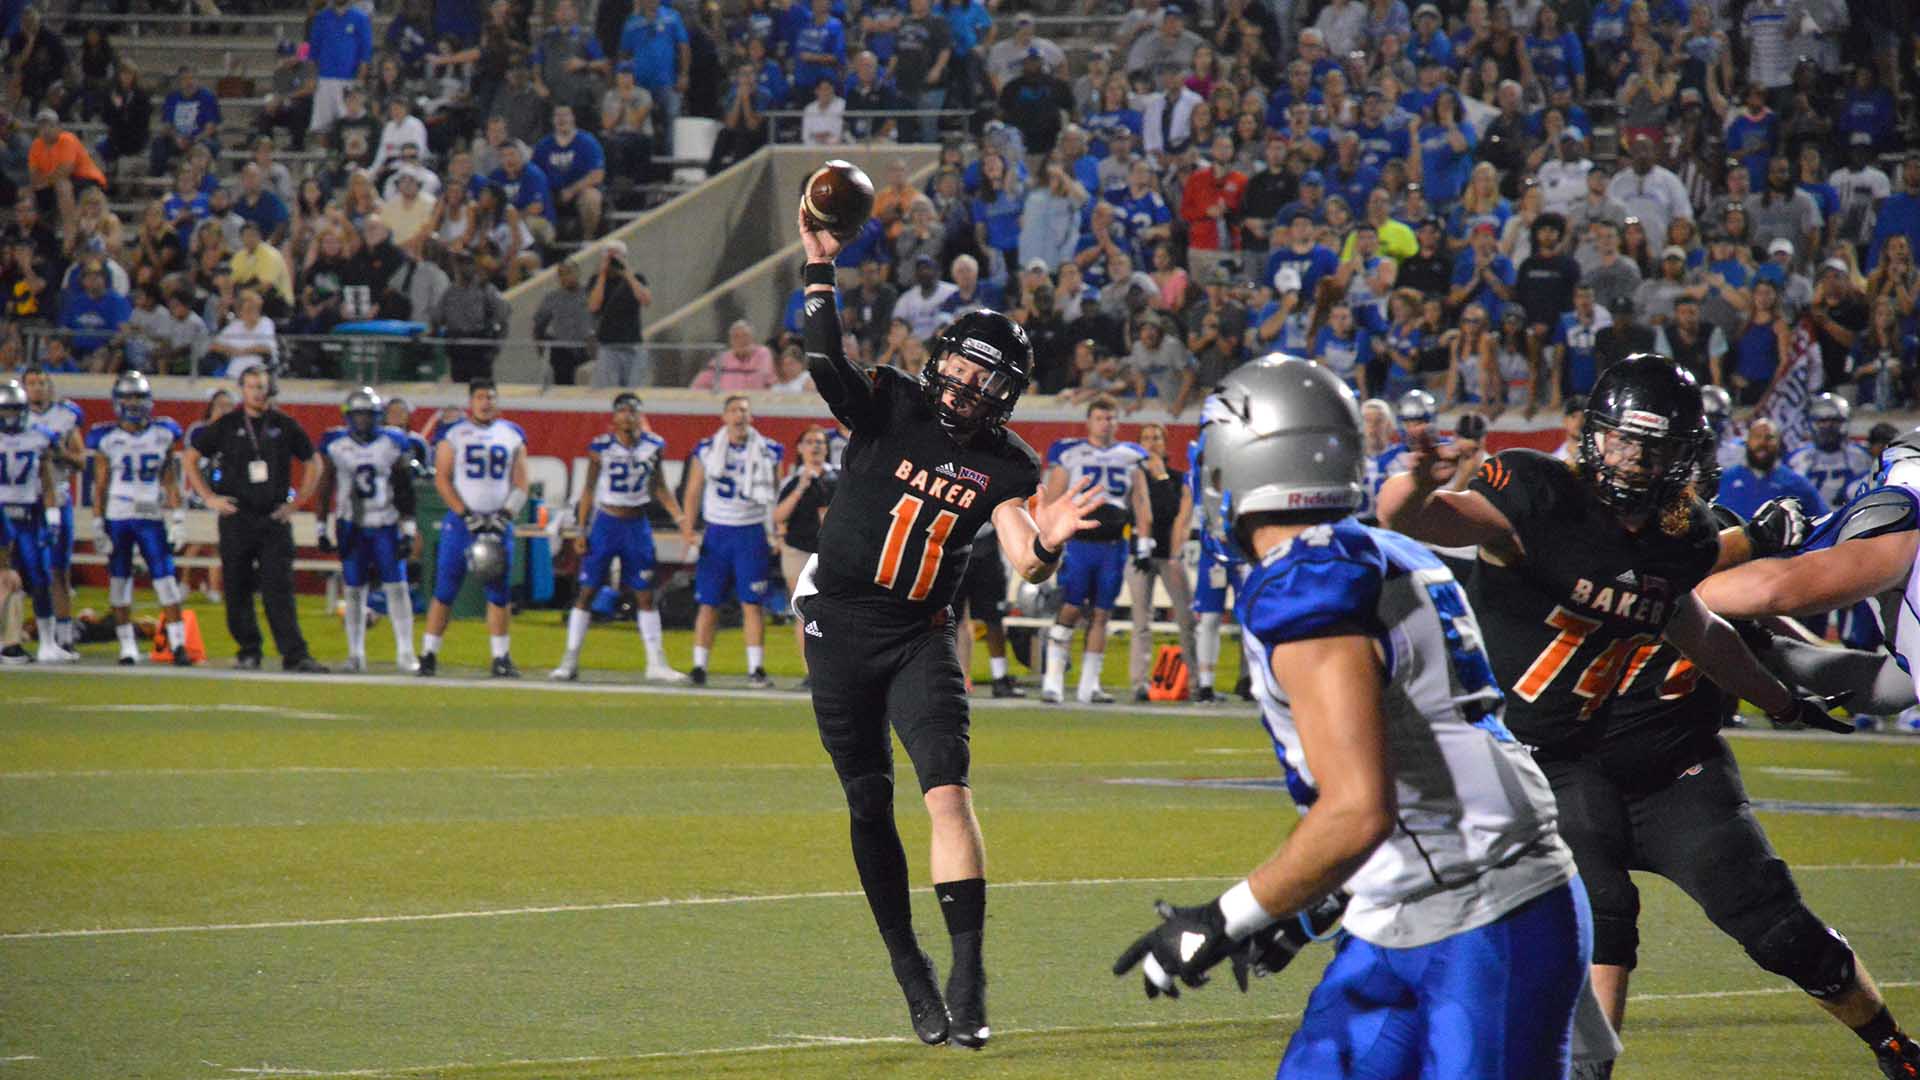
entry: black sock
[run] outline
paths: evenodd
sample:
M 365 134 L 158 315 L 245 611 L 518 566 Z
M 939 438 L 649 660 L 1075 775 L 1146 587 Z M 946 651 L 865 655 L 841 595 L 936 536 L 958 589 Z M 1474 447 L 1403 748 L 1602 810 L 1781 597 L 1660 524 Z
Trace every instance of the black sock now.
M 1876 1015 L 1864 1024 L 1854 1028 L 1855 1033 L 1871 1047 L 1876 1049 L 1887 1040 L 1900 1034 L 1900 1029 L 1887 1008 L 1883 1006 Z
M 934 888 L 950 935 L 957 936 L 966 933 L 978 934 L 983 929 L 986 900 L 986 883 L 984 878 L 969 878 L 934 884 Z
M 918 946 L 913 932 L 906 856 L 889 806 L 885 816 L 853 817 L 850 830 L 853 855 L 861 883 L 877 926 L 891 956 L 896 959 L 918 954 Z

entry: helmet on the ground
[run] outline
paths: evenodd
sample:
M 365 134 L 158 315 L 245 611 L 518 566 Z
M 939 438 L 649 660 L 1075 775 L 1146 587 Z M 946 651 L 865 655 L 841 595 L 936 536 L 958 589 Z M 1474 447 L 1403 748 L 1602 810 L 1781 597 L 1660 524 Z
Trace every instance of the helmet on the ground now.
M 0 432 L 9 433 L 18 433 L 25 430 L 28 408 L 28 400 L 23 385 L 18 380 L 8 380 L 0 385 Z
M 936 336 L 923 370 L 923 384 L 930 405 L 947 431 L 962 438 L 976 431 L 1004 425 L 1032 378 L 1032 349 L 1025 330 L 1002 313 L 981 309 L 961 316 Z M 986 370 L 983 378 L 976 382 L 963 381 L 941 372 L 942 361 L 949 355 L 961 357 Z
M 1819 450 L 1831 452 L 1838 449 L 1845 436 L 1846 425 L 1850 416 L 1851 406 L 1846 400 L 1832 393 L 1828 392 L 1817 395 L 1808 407 L 1808 416 L 1812 426 L 1812 441 Z
M 144 425 L 152 418 L 153 394 L 148 380 L 145 375 L 138 372 L 127 372 L 119 375 L 112 387 L 111 396 L 117 417 L 124 422 Z
M 1728 392 L 1723 388 L 1716 385 L 1701 386 L 1702 407 L 1710 430 L 1716 440 L 1723 436 L 1732 418 L 1732 401 Z
M 1431 393 L 1422 389 L 1411 389 L 1402 394 L 1397 401 L 1395 409 L 1396 418 L 1403 430 L 1408 423 L 1432 423 L 1437 415 L 1437 401 Z
M 507 565 L 507 552 L 502 538 L 495 533 L 483 532 L 472 537 L 465 555 L 468 574 L 483 586 L 492 585 L 505 576 Z
M 1590 394 L 1581 436 L 1579 465 L 1595 495 L 1619 515 L 1656 513 L 1688 486 L 1697 468 L 1696 446 L 1706 422 L 1699 387 L 1693 375 L 1671 359 L 1654 353 L 1635 353 L 1602 372 Z
M 1361 506 L 1364 495 L 1364 453 L 1357 399 L 1349 387 L 1327 368 L 1297 357 L 1274 353 L 1231 371 L 1203 404 L 1197 461 L 1204 527 L 1218 540 L 1242 551 L 1235 527 L 1242 515 L 1258 512 L 1295 512 L 1315 518 L 1345 515 Z
M 382 422 L 384 405 L 378 393 L 369 387 L 363 386 L 349 393 L 342 407 L 342 412 L 347 421 L 349 433 L 356 441 L 367 443 L 373 440 Z

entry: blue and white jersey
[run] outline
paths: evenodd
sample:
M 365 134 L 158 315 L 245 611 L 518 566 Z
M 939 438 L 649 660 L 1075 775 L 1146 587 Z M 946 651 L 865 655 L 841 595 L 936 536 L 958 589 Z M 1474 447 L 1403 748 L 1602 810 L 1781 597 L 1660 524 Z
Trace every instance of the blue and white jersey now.
M 70 433 L 83 430 L 85 419 L 80 408 L 69 400 L 54 401 L 45 411 L 28 410 L 28 425 L 38 425 L 53 433 L 56 438 L 56 447 L 63 446 Z M 57 494 L 58 504 L 64 506 L 72 504 L 72 479 L 74 468 L 57 456 L 54 463 L 54 478 L 58 489 Z
M 706 474 L 701 509 L 703 520 L 712 525 L 765 525 L 770 522 L 772 508 L 777 499 L 777 472 L 784 455 L 784 448 L 750 429 L 746 442 L 736 444 L 717 435 L 702 440 L 695 448 L 693 457 L 701 461 Z
M 1365 369 L 1370 359 L 1371 352 L 1367 333 L 1356 325 L 1351 335 L 1343 338 L 1336 334 L 1332 327 L 1322 327 L 1314 339 L 1308 355 L 1347 383 L 1350 388 L 1357 388 L 1358 377 Z
M 1801 553 L 1825 549 L 1849 539 L 1862 539 L 1920 529 L 1920 466 L 1905 462 L 1888 471 L 1886 477 L 1865 480 L 1867 487 L 1845 505 L 1813 522 Z M 1907 579 L 1864 601 L 1877 619 L 1885 647 L 1914 681 L 1916 697 L 1920 697 L 1920 613 L 1920 572 L 1910 572 Z M 1920 556 L 1916 556 L 1916 571 L 1920 571 Z
M 654 433 L 640 432 L 630 447 L 609 433 L 598 436 L 589 444 L 589 452 L 599 459 L 599 470 L 594 495 L 594 505 L 627 508 L 644 507 L 652 501 L 653 479 L 663 465 L 666 444 L 664 439 Z
M 319 443 L 318 451 L 333 470 L 334 480 L 331 513 L 336 519 L 365 529 L 398 524 L 400 513 L 394 502 L 392 478 L 396 469 L 411 456 L 408 433 L 393 427 L 379 427 L 370 442 L 360 443 L 345 426 L 326 431 Z
M 1864 448 L 1850 441 L 1844 440 L 1834 451 L 1825 451 L 1810 443 L 1790 453 L 1785 462 L 1788 468 L 1806 478 L 1819 493 L 1828 506 L 1837 507 L 1845 503 L 1854 484 L 1876 472 L 1876 464 Z
M 61 436 L 49 429 L 30 422 L 23 431 L 16 433 L 0 433 L 0 505 L 17 506 L 42 503 L 41 461 L 60 444 Z
M 440 435 L 438 441 L 450 444 L 453 452 L 453 485 L 461 500 L 471 513 L 490 514 L 503 510 L 513 486 L 512 465 L 515 454 L 524 450 L 526 441 L 523 430 L 513 422 L 498 418 L 483 426 L 467 417 L 449 425 Z
M 1048 450 L 1047 465 L 1061 467 L 1067 474 L 1069 491 L 1084 477 L 1091 478 L 1100 490 L 1103 506 L 1130 512 L 1133 486 L 1143 474 L 1139 469 L 1150 455 L 1137 443 L 1116 441 L 1102 448 L 1083 438 L 1070 438 L 1056 441 Z
M 165 489 L 162 482 L 167 464 L 181 438 L 181 430 L 173 420 L 157 416 L 139 430 L 132 432 L 117 422 L 97 424 L 89 430 L 85 442 L 87 449 L 105 458 L 109 475 L 105 516 L 108 521 L 135 520 L 160 520 L 164 507 Z
M 1386 479 L 1395 472 L 1405 471 L 1404 465 L 1396 469 L 1392 467 L 1400 460 L 1405 449 L 1404 444 L 1395 443 L 1378 454 L 1366 455 L 1363 459 L 1363 504 L 1356 512 L 1356 517 L 1367 518 L 1374 516 L 1378 494 Z
M 1716 462 L 1722 470 L 1744 463 L 1746 459 L 1746 451 L 1745 440 L 1729 430 L 1719 441 L 1716 448 Z
M 1503 723 L 1504 701 L 1464 592 L 1438 557 L 1411 539 L 1348 519 L 1308 530 L 1248 569 L 1235 603 L 1248 671 L 1289 790 L 1303 813 L 1318 799 L 1318 784 L 1307 764 L 1288 700 L 1269 666 L 1274 647 L 1350 627 L 1373 638 L 1383 657 L 1382 699 L 1397 805 L 1395 830 L 1344 885 L 1354 896 L 1344 927 L 1364 941 L 1391 947 L 1420 946 L 1486 924 L 1573 877 L 1572 855 L 1556 835 L 1557 807 L 1547 779 Z

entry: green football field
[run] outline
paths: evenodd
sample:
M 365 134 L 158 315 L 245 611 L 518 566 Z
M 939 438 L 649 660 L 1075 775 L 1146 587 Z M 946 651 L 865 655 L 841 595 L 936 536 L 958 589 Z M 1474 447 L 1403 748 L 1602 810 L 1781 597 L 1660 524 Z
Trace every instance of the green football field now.
M 236 677 L 92 666 L 55 672 L 0 670 L 0 1078 L 345 1076 L 498 1077 L 1249 1077 L 1270 1075 L 1327 950 L 1240 995 L 1227 979 L 1169 1003 L 1107 973 L 1114 954 L 1150 923 L 1153 899 L 1204 900 L 1268 852 L 1296 816 L 1279 790 L 1190 783 L 1275 774 L 1265 740 L 1247 707 L 1051 709 L 980 702 L 974 721 L 975 785 L 988 842 L 992 1046 L 979 1055 L 914 1043 L 848 858 L 841 797 L 799 694 L 514 685 L 466 679 Z M 1920 861 L 1920 740 L 1759 735 L 1735 740 L 1762 817 L 1816 911 L 1847 933 L 1909 1024 L 1920 1023 Z M 1673 888 L 1643 880 L 1642 953 L 1619 1078 L 1863 1078 L 1878 1075 L 1860 1043 L 1783 982 L 1759 971 Z M 524 619 L 515 650 L 531 676 L 557 656 L 557 615 Z M 595 629 L 587 661 L 636 667 L 637 641 L 628 627 Z M 907 792 L 897 807 L 919 886 L 925 886 L 925 816 Z M 923 888 L 915 915 L 938 963 L 946 952 L 939 914 Z M 448 659 L 474 664 L 485 649 L 478 626 L 456 626 Z M 337 659 L 338 625 L 308 612 L 321 659 Z M 770 668 L 794 672 L 790 635 L 774 636 Z M 368 639 L 375 658 L 391 656 L 384 624 Z M 715 665 L 738 663 L 738 636 L 724 640 Z M 89 664 L 104 665 L 112 647 L 89 646 Z M 207 644 L 224 656 L 215 612 Z

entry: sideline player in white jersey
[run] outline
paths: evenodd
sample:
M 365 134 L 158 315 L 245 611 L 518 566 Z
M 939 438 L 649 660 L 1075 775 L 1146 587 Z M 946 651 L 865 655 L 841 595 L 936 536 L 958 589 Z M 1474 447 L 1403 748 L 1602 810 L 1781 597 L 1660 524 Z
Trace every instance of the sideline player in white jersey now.
M 86 453 L 83 445 L 84 417 L 79 407 L 69 400 L 56 398 L 53 377 L 38 366 L 28 368 L 23 379 L 29 405 L 28 422 L 52 432 L 59 441 L 51 460 L 61 522 L 47 540 L 51 596 L 54 613 L 54 639 L 62 649 L 72 650 L 77 634 L 72 617 L 71 563 L 74 545 L 73 494 L 72 481 L 75 473 L 86 465 Z
M 11 567 L 0 561 L 0 570 L 15 569 L 32 600 L 40 641 L 37 659 L 43 663 L 73 663 L 78 657 L 58 644 L 52 631 L 54 611 L 51 594 L 51 563 L 48 546 L 57 535 L 62 516 L 56 490 L 56 474 L 53 461 L 63 440 L 57 433 L 30 422 L 27 393 L 18 381 L 0 382 L 0 546 L 9 554 Z
M 478 533 L 497 534 L 504 549 L 504 563 L 485 587 L 492 677 L 518 678 L 520 673 L 510 657 L 510 586 L 514 540 L 513 520 L 527 503 L 529 482 L 524 431 L 515 423 L 500 418 L 496 384 L 488 377 L 470 382 L 467 415 L 447 426 L 439 435 L 435 453 L 434 483 L 448 509 L 436 549 L 436 580 L 418 660 L 420 677 L 436 675 L 439 649 L 451 615 L 451 606 L 468 571 L 468 551 Z
M 413 606 L 406 578 L 406 558 L 417 538 L 411 468 L 412 452 L 407 432 L 382 425 L 384 406 L 380 396 L 367 386 L 351 392 L 341 407 L 346 424 L 326 431 L 317 445 L 322 464 L 320 533 L 322 550 L 337 545 L 345 591 L 345 624 L 348 652 L 346 672 L 367 671 L 366 644 L 369 569 L 379 577 L 395 639 L 396 667 L 403 672 L 416 672 L 419 667 L 412 640 Z
M 184 543 L 185 527 L 178 462 L 173 452 L 181 439 L 181 430 L 172 419 L 153 416 L 153 396 L 146 376 L 131 371 L 118 377 L 111 392 L 117 420 L 92 426 L 84 443 L 93 456 L 93 535 L 96 549 L 109 552 L 109 597 L 122 665 L 137 665 L 140 651 L 131 617 L 133 590 L 133 560 L 136 550 L 146 564 L 156 598 L 165 614 L 165 630 L 174 666 L 192 666 L 181 616 L 182 589 L 175 575 L 172 553 Z
M 569 682 L 578 678 L 579 654 L 591 621 L 594 597 L 608 581 L 613 561 L 619 559 L 621 588 L 633 595 L 637 626 L 648 658 L 646 677 L 650 682 L 685 683 L 689 677 L 671 667 L 664 650 L 661 617 L 655 605 L 655 546 L 647 511 L 656 498 L 684 531 L 687 519 L 664 474 L 666 440 L 645 429 L 640 396 L 624 391 L 614 397 L 610 431 L 593 439 L 588 448 L 588 469 L 575 518 L 584 532 L 573 541 L 581 558 L 576 599 L 568 615 L 566 652 L 550 679 Z
M 1786 456 L 1785 466 L 1808 480 L 1828 507 L 1837 508 L 1845 504 L 1849 492 L 1858 481 L 1874 472 L 1877 465 L 1864 448 L 1847 439 L 1846 427 L 1852 408 L 1846 400 L 1831 393 L 1821 393 L 1807 407 L 1812 429 L 1811 441 Z
M 1158 906 L 1163 923 L 1130 946 L 1113 965 L 1117 975 L 1142 965 L 1149 997 L 1203 984 L 1215 963 L 1232 958 L 1237 974 L 1282 965 L 1302 940 L 1303 915 L 1324 926 L 1329 896 L 1350 893 L 1343 935 L 1276 1072 L 1279 1080 L 1367 1077 L 1545 1080 L 1567 1076 L 1575 1008 L 1586 980 L 1592 925 L 1546 778 L 1502 722 L 1504 702 L 1464 592 L 1436 555 L 1405 537 L 1354 521 L 1364 478 L 1358 410 L 1353 395 L 1330 371 L 1298 358 L 1272 356 L 1235 370 L 1203 408 L 1201 465 L 1206 527 L 1251 560 L 1237 603 L 1247 663 L 1287 785 L 1304 816 L 1275 854 L 1216 900 L 1195 907 Z
M 1073 483 L 1086 479 L 1102 488 L 1103 500 L 1093 515 L 1097 524 L 1068 541 L 1058 575 L 1063 604 L 1048 630 L 1042 685 L 1043 702 L 1061 703 L 1072 637 L 1084 610 L 1091 608 L 1076 698 L 1083 703 L 1110 703 L 1115 699 L 1100 687 L 1107 628 L 1124 580 L 1130 555 L 1124 532 L 1130 523 L 1133 528 L 1133 558 L 1150 559 L 1154 554 L 1151 510 L 1143 464 L 1150 455 L 1138 443 L 1116 441 L 1117 403 L 1102 395 L 1088 404 L 1085 437 L 1057 440 L 1049 450 L 1042 499 L 1048 503 L 1062 497 Z
M 777 499 L 777 476 L 785 448 L 752 428 L 751 404 L 743 395 L 728 396 L 723 406 L 723 427 L 697 445 L 687 461 L 686 504 L 695 508 L 707 527 L 698 549 L 694 594 L 697 605 L 691 682 L 704 686 L 718 623 L 718 607 L 732 595 L 741 604 L 749 686 L 762 689 L 773 685 L 764 669 L 764 619 L 771 560 L 771 513 Z M 683 541 L 693 549 L 696 522 L 690 512 L 683 524 Z

